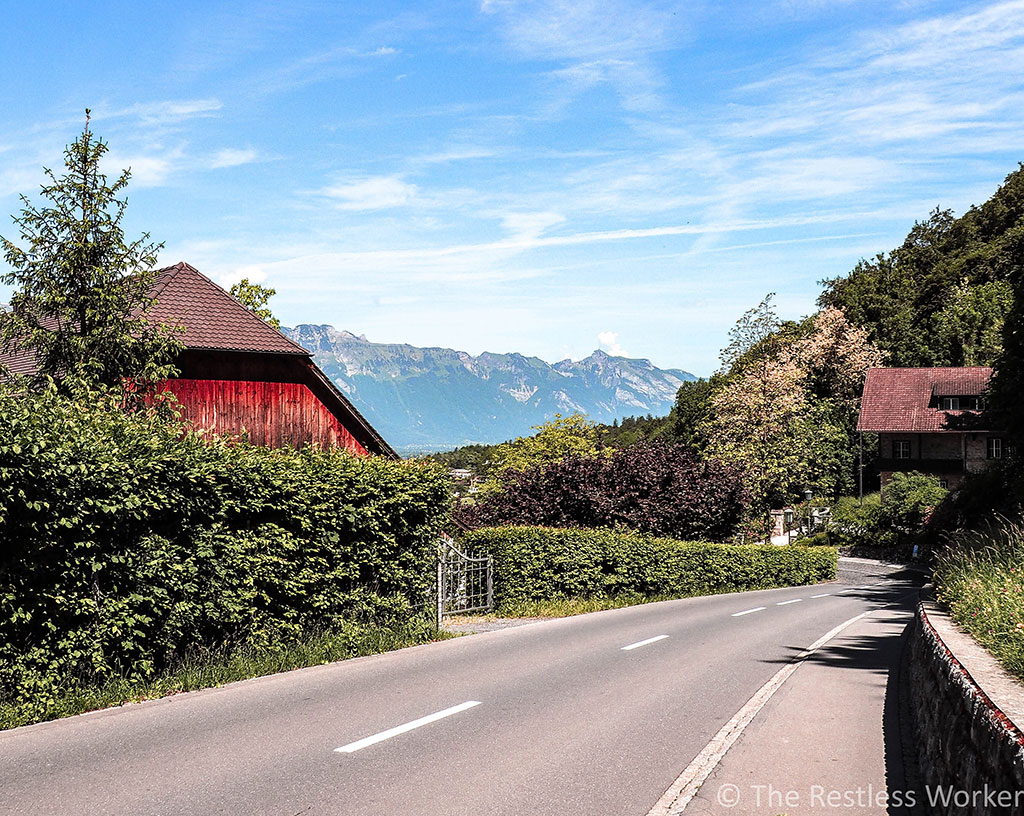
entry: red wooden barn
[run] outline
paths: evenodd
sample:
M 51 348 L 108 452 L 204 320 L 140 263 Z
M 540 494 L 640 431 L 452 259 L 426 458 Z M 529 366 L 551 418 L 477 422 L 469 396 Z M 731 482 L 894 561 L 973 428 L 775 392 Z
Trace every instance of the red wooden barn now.
M 341 446 L 358 455 L 380 454 L 398 459 L 394 451 L 312 360 L 311 354 L 242 306 L 237 300 L 189 264 L 182 262 L 158 272 L 152 293 L 156 301 L 146 316 L 152 321 L 181 326 L 185 350 L 176 362 L 181 375 L 164 386 L 178 398 L 184 418 L 198 429 L 219 433 L 244 431 L 253 444 L 271 446 L 315 444 Z M 14 373 L 32 373 L 30 362 L 22 356 L 5 361 Z

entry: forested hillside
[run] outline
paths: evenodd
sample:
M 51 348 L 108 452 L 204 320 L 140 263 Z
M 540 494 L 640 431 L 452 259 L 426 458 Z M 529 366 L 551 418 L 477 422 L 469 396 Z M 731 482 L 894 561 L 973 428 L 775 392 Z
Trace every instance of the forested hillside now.
M 742 470 L 749 496 L 748 520 L 763 518 L 765 509 L 795 501 L 806 488 L 821 500 L 834 500 L 857 491 L 858 443 L 855 427 L 865 370 L 879 365 L 908 366 L 998 365 L 1004 405 L 1011 413 L 1024 379 L 1024 341 L 1012 328 L 1024 320 L 1020 299 L 1024 266 L 1024 167 L 1012 173 L 990 199 L 957 218 L 950 211 L 937 209 L 925 220 L 916 224 L 900 247 L 861 262 L 846 276 L 824 281 L 817 312 L 799 321 L 780 320 L 769 295 L 739 319 L 722 354 L 722 367 L 711 379 L 683 383 L 668 417 L 638 417 L 594 428 L 591 435 L 600 450 L 659 441 L 689 445 L 706 461 L 715 460 Z M 492 472 L 501 467 L 501 448 L 474 448 L 439 457 L 461 465 Z M 872 488 L 873 438 L 866 439 L 867 487 Z
M 1011 280 L 1020 271 L 1024 249 L 1024 168 L 1013 172 L 990 199 L 956 219 L 949 210 L 935 210 L 927 220 L 916 224 L 900 247 L 862 262 L 847 276 L 825 281 L 819 305 L 842 309 L 850 321 L 866 330 L 869 338 L 886 356 L 887 364 L 895 366 L 939 366 L 990 365 L 997 361 L 1002 345 L 1002 327 L 1013 300 Z

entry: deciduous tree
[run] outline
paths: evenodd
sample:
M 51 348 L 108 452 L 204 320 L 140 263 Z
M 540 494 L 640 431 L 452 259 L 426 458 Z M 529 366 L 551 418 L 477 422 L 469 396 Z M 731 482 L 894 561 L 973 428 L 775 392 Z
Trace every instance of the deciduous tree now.
M 276 289 L 264 286 L 250 282 L 248 278 L 243 278 L 242 280 L 232 285 L 229 291 L 239 302 L 258 317 L 276 329 L 280 329 L 280 322 L 267 306 L 268 300 L 277 294 Z

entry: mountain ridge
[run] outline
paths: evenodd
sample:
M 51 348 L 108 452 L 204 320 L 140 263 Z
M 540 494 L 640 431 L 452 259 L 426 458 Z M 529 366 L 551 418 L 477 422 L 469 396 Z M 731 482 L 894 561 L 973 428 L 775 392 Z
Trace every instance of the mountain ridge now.
M 557 413 L 583 412 L 593 421 L 606 422 L 637 414 L 667 414 L 681 383 L 696 377 L 681 369 L 658 369 L 649 360 L 613 356 L 599 349 L 578 362 L 568 358 L 552 363 L 516 352 L 470 354 L 464 351 L 441 347 L 418 347 L 405 343 L 375 343 L 360 335 L 325 324 L 300 324 L 293 328 L 283 327 L 285 335 L 311 351 L 317 363 L 389 442 L 402 453 L 416 453 L 447 449 L 473 443 L 493 443 L 529 433 L 531 427 L 549 420 Z

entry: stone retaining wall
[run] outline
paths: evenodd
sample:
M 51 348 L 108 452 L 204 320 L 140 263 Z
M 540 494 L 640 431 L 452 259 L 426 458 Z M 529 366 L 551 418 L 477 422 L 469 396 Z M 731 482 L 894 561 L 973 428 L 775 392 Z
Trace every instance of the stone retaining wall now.
M 910 675 L 912 704 L 918 732 L 924 812 L 939 814 L 1016 814 L 1024 814 L 1024 730 L 1024 688 L 1000 667 L 994 658 L 967 635 L 958 630 L 946 614 L 927 599 L 920 602 L 911 641 Z

